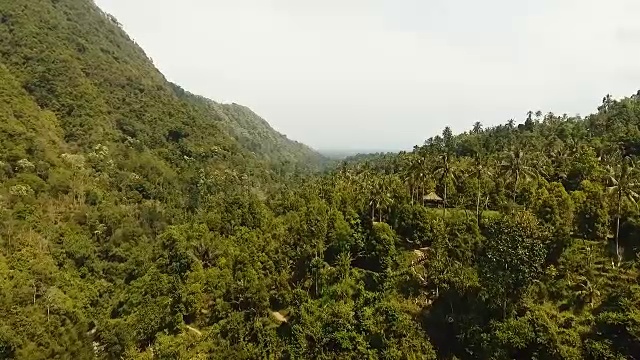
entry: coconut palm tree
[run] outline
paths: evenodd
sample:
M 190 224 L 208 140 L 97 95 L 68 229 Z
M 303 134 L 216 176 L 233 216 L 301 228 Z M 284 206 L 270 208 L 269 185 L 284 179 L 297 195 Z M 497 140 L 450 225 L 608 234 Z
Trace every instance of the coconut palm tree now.
M 519 184 L 522 179 L 527 179 L 538 176 L 538 173 L 536 169 L 528 165 L 528 163 L 524 153 L 522 150 L 514 150 L 509 153 L 505 161 L 503 161 L 501 165 L 504 176 L 508 179 L 513 179 L 514 183 L 513 192 L 513 201 L 515 204 Z
M 444 188 L 443 199 L 443 214 L 446 215 L 446 211 L 448 203 L 447 201 L 448 187 L 448 183 L 450 180 L 455 181 L 455 170 L 451 160 L 451 156 L 447 153 L 443 153 L 440 157 L 440 162 L 434 170 L 434 175 L 439 178 L 442 183 Z
M 426 185 L 429 180 L 431 176 L 429 166 L 430 163 L 428 154 L 422 151 L 416 154 L 410 166 L 409 173 L 411 178 L 414 183 L 414 188 L 417 201 L 419 198 L 423 206 L 424 205 L 423 198 L 424 198 Z
M 534 112 L 530 110 L 527 113 L 527 118 L 526 120 L 530 122 L 531 122 L 534 114 Z
M 490 169 L 484 157 L 480 152 L 476 152 L 474 156 L 473 163 L 473 175 L 476 181 L 477 190 L 476 195 L 476 218 L 479 225 L 481 218 L 480 205 L 480 201 L 482 193 L 482 182 L 485 177 L 491 175 Z
M 383 210 L 387 210 L 387 222 L 390 219 L 392 206 L 394 202 L 394 199 L 392 195 L 392 190 L 397 183 L 396 182 L 397 179 L 392 175 L 387 175 L 382 178 L 380 182 L 381 188 L 381 194 L 379 204 L 379 221 L 382 222 L 383 218 Z
M 572 163 L 572 155 L 576 152 L 575 144 L 572 140 L 568 140 L 566 144 L 557 139 L 553 144 L 548 145 L 548 151 L 546 155 L 549 161 L 548 165 L 550 165 L 546 172 L 548 182 L 549 181 L 556 181 L 565 179 L 568 176 L 568 172 Z
M 478 134 L 482 132 L 483 130 L 483 126 L 481 122 L 477 121 L 476 121 L 473 126 L 472 133 L 474 134 Z
M 375 211 L 380 208 L 380 205 L 382 201 L 383 195 L 382 183 L 379 177 L 373 177 L 369 183 L 369 191 L 370 197 L 369 204 L 371 211 L 371 218 L 372 222 L 375 222 Z
M 425 166 L 424 167 L 425 162 L 424 158 L 416 154 L 411 154 L 408 160 L 408 164 L 406 170 L 404 174 L 404 179 L 408 186 L 411 194 L 411 199 L 412 205 L 414 202 L 414 197 L 416 201 L 419 199 L 420 193 L 421 183 L 423 186 L 423 181 L 426 175 Z
M 629 156 L 623 158 L 621 163 L 613 168 L 610 168 L 610 172 L 609 180 L 611 185 L 607 189 L 610 194 L 615 194 L 617 204 L 616 219 L 615 246 L 616 244 L 616 255 L 618 259 L 618 265 L 621 261 L 621 258 L 619 246 L 619 235 L 622 206 L 623 201 L 627 199 L 637 207 L 640 196 L 636 191 L 639 185 L 636 179 L 636 170 L 634 162 Z

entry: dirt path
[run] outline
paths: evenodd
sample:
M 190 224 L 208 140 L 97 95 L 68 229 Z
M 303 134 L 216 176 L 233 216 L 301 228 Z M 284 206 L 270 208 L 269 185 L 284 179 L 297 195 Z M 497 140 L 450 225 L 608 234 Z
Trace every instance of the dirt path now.
M 186 325 L 186 328 L 199 336 L 202 336 L 202 333 L 198 330 L 190 326 Z

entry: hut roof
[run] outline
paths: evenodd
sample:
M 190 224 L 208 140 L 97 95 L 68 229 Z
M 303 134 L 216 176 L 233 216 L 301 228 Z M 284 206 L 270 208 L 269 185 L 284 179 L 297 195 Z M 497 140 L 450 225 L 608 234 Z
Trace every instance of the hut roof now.
M 423 199 L 423 200 L 427 201 L 436 202 L 441 202 L 444 200 L 434 192 L 430 192 L 430 193 L 424 196 Z

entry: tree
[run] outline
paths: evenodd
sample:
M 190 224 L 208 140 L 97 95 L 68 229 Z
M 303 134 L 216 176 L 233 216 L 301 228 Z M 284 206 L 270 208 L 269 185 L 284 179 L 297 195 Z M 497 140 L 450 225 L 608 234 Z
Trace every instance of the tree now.
M 602 105 L 597 109 L 604 114 L 608 113 L 612 106 L 615 102 L 610 94 L 605 95 L 602 100 Z
M 507 154 L 506 159 L 501 165 L 504 177 L 513 181 L 513 201 L 515 204 L 519 185 L 522 178 L 527 179 L 537 176 L 537 170 L 530 166 L 528 164 L 525 154 L 522 150 L 513 150 Z
M 388 224 L 384 223 L 377 223 L 373 225 L 371 236 L 369 243 L 369 249 L 368 254 L 371 260 L 372 271 L 383 272 L 391 269 L 394 265 L 397 251 L 395 245 L 397 241 L 397 236 Z
M 636 178 L 636 171 L 634 161 L 629 157 L 623 157 L 621 164 L 620 164 L 611 169 L 611 173 L 609 179 L 611 185 L 607 189 L 609 193 L 615 195 L 616 207 L 616 225 L 615 236 L 616 256 L 619 264 L 622 259 L 619 246 L 620 220 L 622 215 L 622 204 L 625 199 L 629 201 L 637 207 L 638 207 L 637 201 L 640 199 L 640 195 L 635 190 L 639 187 Z
M 431 179 L 428 154 L 423 150 L 419 149 L 412 157 L 411 164 L 407 176 L 413 184 L 412 197 L 415 191 L 416 200 L 419 199 L 421 204 L 423 204 L 423 198 L 425 194 L 425 189 L 428 183 Z
M 560 183 L 554 182 L 549 184 L 539 192 L 536 202 L 535 211 L 539 219 L 558 237 L 565 239 L 569 237 L 572 229 L 572 225 L 574 221 L 574 205 L 571 197 Z
M 481 198 L 483 187 L 483 182 L 486 176 L 491 176 L 492 174 L 486 162 L 486 160 L 481 153 L 477 151 L 474 156 L 473 161 L 473 174 L 475 178 L 476 182 L 476 215 L 477 223 L 479 224 L 481 220 L 481 215 L 480 206 Z
M 539 121 L 541 118 L 543 114 L 541 110 L 537 110 L 535 113 L 536 119 L 536 121 Z
M 606 239 L 609 233 L 610 221 L 608 207 L 608 200 L 602 185 L 586 180 L 580 184 L 579 190 L 571 193 L 575 207 L 575 233 L 584 239 L 601 240 Z
M 595 284 L 586 277 L 582 277 L 578 283 L 579 289 L 576 293 L 576 296 L 582 303 L 587 304 L 593 309 L 594 305 L 601 293 L 597 288 Z
M 444 150 L 448 153 L 452 152 L 455 146 L 455 140 L 456 140 L 450 127 L 448 126 L 447 125 L 443 131 L 442 136 L 444 148 Z
M 449 153 L 445 153 L 440 156 L 440 163 L 436 167 L 434 171 L 434 176 L 438 177 L 444 189 L 443 198 L 444 203 L 443 206 L 443 212 L 446 216 L 446 211 L 448 204 L 447 200 L 448 190 L 448 183 L 451 181 L 455 181 L 455 168 L 453 167 Z
M 485 242 L 478 262 L 480 278 L 485 292 L 484 296 L 492 305 L 502 307 L 504 317 L 509 305 L 517 301 L 529 285 L 541 277 L 546 253 L 545 247 L 546 237 L 534 216 L 526 212 L 519 212 L 508 217 L 504 216 L 499 219 L 493 221 L 487 226 Z
M 483 130 L 483 126 L 481 122 L 477 121 L 476 121 L 473 126 L 472 133 L 474 134 L 478 134 L 482 133 Z

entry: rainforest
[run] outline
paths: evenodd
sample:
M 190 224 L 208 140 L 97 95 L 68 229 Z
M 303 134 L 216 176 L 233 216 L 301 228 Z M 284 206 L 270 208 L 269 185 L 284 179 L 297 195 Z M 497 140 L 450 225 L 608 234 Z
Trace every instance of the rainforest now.
M 587 117 L 523 109 L 523 121 L 508 120 L 497 126 L 470 123 L 467 131 L 455 135 L 449 127 L 408 151 L 357 155 L 337 162 L 275 131 L 266 121 L 243 105 L 216 103 L 169 82 L 115 19 L 88 0 L 0 0 L 0 359 L 640 359 L 640 163 L 640 92 L 618 100 L 607 94 Z

